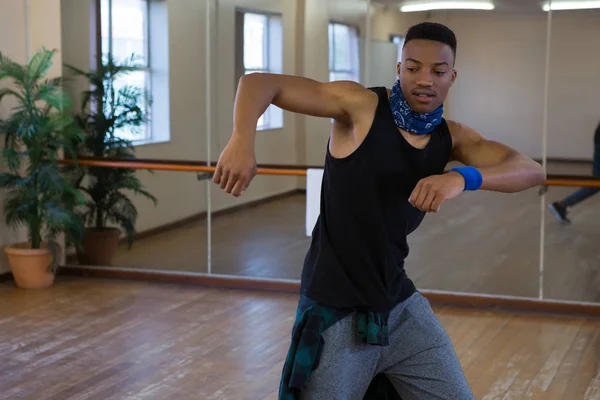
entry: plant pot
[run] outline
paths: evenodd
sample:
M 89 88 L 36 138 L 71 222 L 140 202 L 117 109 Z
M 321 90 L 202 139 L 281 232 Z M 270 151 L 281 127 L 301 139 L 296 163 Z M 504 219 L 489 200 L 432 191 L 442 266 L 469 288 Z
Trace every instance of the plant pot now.
M 87 229 L 82 239 L 81 249 L 77 251 L 79 265 L 111 266 L 113 257 L 117 250 L 119 244 L 120 230 L 115 228 L 107 228 L 105 229 Z
M 21 288 L 28 289 L 38 289 L 50 287 L 54 281 L 55 275 L 52 269 L 52 254 L 45 242 L 40 249 L 31 249 L 31 243 L 17 243 L 6 247 L 4 249 L 7 256 L 16 285 Z

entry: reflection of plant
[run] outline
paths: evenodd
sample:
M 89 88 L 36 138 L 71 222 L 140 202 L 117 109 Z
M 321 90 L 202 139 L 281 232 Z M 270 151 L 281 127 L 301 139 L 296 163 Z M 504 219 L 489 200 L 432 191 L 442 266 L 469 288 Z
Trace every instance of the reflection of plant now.
M 52 65 L 53 50 L 41 49 L 31 59 L 28 65 L 19 65 L 0 52 L 0 81 L 10 80 L 15 89 L 5 87 L 0 90 L 0 101 L 7 96 L 12 97 L 16 103 L 8 119 L 0 121 L 0 135 L 5 135 L 4 140 L 3 158 L 11 173 L 0 173 L 0 188 L 9 188 L 4 205 L 6 224 L 16 228 L 26 226 L 32 249 L 40 249 L 43 242 L 47 242 L 56 259 L 56 238 L 59 233 L 69 233 L 70 239 L 78 243 L 83 232 L 83 224 L 81 218 L 74 212 L 74 208 L 83 202 L 79 192 L 66 177 L 61 174 L 61 168 L 58 162 L 59 151 L 63 150 L 75 157 L 75 146 L 82 140 L 81 131 L 65 111 L 70 102 L 61 86 L 61 78 L 47 79 L 46 76 Z
M 130 85 L 119 84 L 120 78 L 131 72 L 143 70 L 143 66 L 134 63 L 136 59 L 133 55 L 130 59 L 118 63 L 111 57 L 105 59 L 97 71 L 88 72 L 69 66 L 76 76 L 85 77 L 91 86 L 91 90 L 85 91 L 80 111 L 75 119 L 85 133 L 84 143 L 79 149 L 79 154 L 86 157 L 135 158 L 135 151 L 131 141 L 116 136 L 116 132 L 126 130 L 136 134 L 149 120 L 145 107 L 150 101 L 148 94 L 140 88 Z M 90 196 L 83 215 L 87 224 L 92 225 L 95 230 L 106 230 L 109 223 L 116 223 L 125 231 L 130 247 L 134 239 L 137 211 L 133 203 L 122 191 L 131 191 L 150 199 L 156 204 L 156 198 L 145 190 L 134 169 L 84 167 L 75 176 L 76 185 Z

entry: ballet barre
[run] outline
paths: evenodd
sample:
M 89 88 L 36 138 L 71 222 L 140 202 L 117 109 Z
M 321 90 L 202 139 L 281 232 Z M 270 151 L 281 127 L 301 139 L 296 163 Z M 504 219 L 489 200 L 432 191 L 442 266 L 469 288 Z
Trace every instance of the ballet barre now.
M 211 174 L 215 172 L 216 167 L 214 162 L 208 163 L 204 161 L 143 159 L 137 158 L 133 159 L 119 158 L 78 158 L 77 165 L 87 167 L 117 168 L 170 171 L 205 173 Z M 565 175 L 553 174 L 547 176 L 547 178 L 541 186 L 545 188 L 551 186 L 574 187 L 596 187 L 600 188 L 600 177 L 580 175 Z M 264 175 L 289 176 L 307 176 L 307 169 L 322 169 L 324 166 L 306 166 L 263 164 L 257 166 L 257 175 Z M 62 165 L 72 166 L 75 165 L 75 160 L 71 159 L 63 159 L 58 161 Z

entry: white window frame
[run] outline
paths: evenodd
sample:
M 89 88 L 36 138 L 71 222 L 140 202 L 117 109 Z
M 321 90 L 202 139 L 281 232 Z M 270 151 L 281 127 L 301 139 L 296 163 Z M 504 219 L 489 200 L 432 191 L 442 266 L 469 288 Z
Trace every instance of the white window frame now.
M 236 27 L 238 31 L 236 36 L 240 42 L 236 47 L 236 75 L 237 73 L 236 82 L 243 75 L 253 73 L 270 73 L 281 74 L 283 62 L 283 25 L 282 16 L 279 14 L 243 9 L 236 9 Z M 252 15 L 266 18 L 266 33 L 264 37 L 263 48 L 263 68 L 257 68 L 245 65 L 245 21 L 245 15 Z M 283 129 L 283 110 L 275 105 L 270 105 L 265 112 L 259 119 L 256 126 L 257 131 L 262 131 L 279 129 Z
M 149 120 L 145 125 L 140 127 L 139 137 L 132 138 L 130 135 L 120 135 L 116 132 L 118 136 L 131 141 L 134 146 L 168 141 L 170 136 L 169 131 L 169 103 L 168 86 L 168 82 L 162 82 L 157 86 L 161 86 L 160 93 L 154 93 L 153 76 L 152 50 L 154 46 L 151 42 L 151 33 L 156 33 L 157 29 L 150 26 L 158 11 L 165 14 L 160 16 L 164 25 L 166 22 L 166 5 L 164 0 L 139 0 L 144 7 L 144 25 L 143 29 L 144 33 L 144 85 L 143 89 L 153 97 L 153 105 L 146 102 L 145 107 Z M 113 14 L 113 1 L 119 0 L 98 0 L 107 5 L 108 15 L 101 13 L 100 19 L 108 18 L 108 38 L 104 36 L 104 32 L 100 32 L 101 37 L 100 42 L 102 47 L 99 52 L 100 56 L 106 53 L 112 54 L 113 50 L 112 26 Z M 159 113 L 161 121 L 155 121 L 153 109 L 157 106 L 161 108 Z M 161 73 L 166 76 L 159 78 L 163 80 L 168 78 L 168 74 Z M 168 49 L 164 49 L 167 51 L 162 56 L 168 57 Z M 105 40 L 108 44 L 108 49 L 105 49 Z M 164 46 L 161 42 L 161 54 Z M 167 26 L 163 26 L 161 32 Z M 168 66 L 162 69 L 168 70 Z M 167 118 L 166 122 L 161 120 Z M 168 65 L 168 60 L 166 63 L 160 62 Z
M 360 60 L 359 37 L 359 30 L 356 26 L 338 22 L 330 21 L 328 26 L 329 46 L 329 81 L 342 80 L 351 80 L 356 82 L 360 82 Z M 342 69 L 336 68 L 335 55 L 335 50 L 336 42 L 334 32 L 336 28 L 342 26 L 350 29 L 350 37 L 347 39 L 350 41 L 351 53 L 351 65 L 350 69 Z M 349 75 L 347 78 L 343 79 L 336 78 L 336 74 L 342 74 Z

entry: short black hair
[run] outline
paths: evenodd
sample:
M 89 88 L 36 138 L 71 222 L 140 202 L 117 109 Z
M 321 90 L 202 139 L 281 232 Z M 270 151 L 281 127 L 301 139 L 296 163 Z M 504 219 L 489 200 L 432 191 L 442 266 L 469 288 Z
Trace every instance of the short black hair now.
M 451 47 L 454 56 L 456 59 L 457 43 L 456 37 L 453 31 L 443 24 L 431 22 L 424 22 L 413 26 L 409 29 L 406 35 L 403 46 L 411 40 L 422 39 L 440 42 L 446 44 Z

